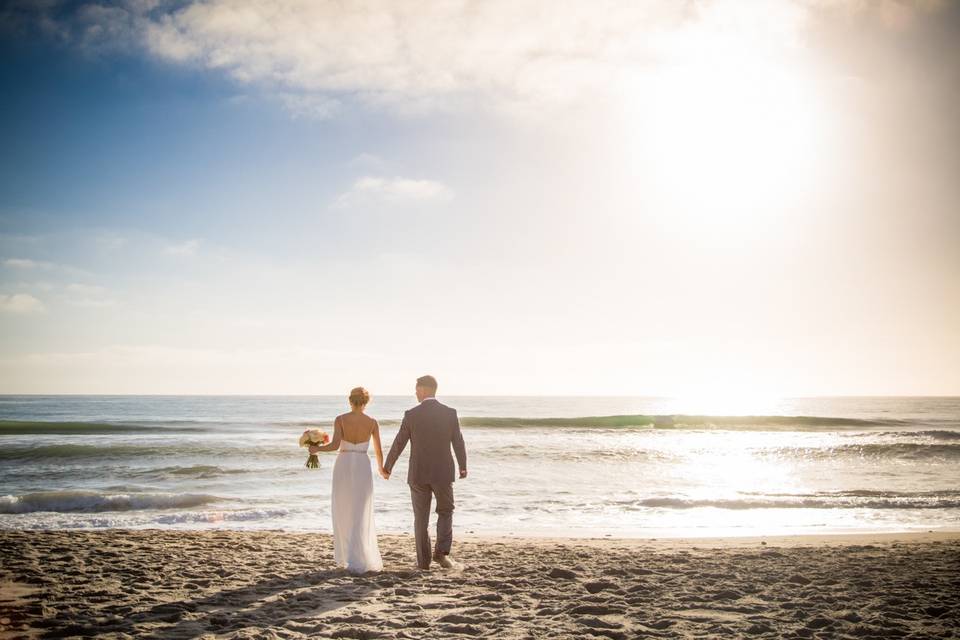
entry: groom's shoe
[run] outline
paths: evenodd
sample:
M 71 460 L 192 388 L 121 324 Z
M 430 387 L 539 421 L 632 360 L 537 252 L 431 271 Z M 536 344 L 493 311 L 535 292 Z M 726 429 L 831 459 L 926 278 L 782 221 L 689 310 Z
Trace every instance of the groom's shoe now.
M 440 565 L 443 569 L 449 569 L 454 568 L 455 565 L 453 561 L 449 558 L 447 554 L 435 553 L 433 556 L 433 561 Z

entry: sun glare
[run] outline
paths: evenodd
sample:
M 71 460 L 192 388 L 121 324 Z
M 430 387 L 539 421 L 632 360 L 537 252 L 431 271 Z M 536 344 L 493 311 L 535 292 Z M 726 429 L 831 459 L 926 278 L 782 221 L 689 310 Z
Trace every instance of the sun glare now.
M 758 204 L 805 176 L 815 163 L 815 120 L 801 86 L 775 69 L 732 70 L 722 66 L 704 65 L 676 71 L 660 80 L 659 90 L 654 102 L 652 146 L 658 151 L 657 179 L 671 194 L 686 193 L 692 205 L 717 204 Z
M 809 69 L 799 63 L 749 50 L 748 45 L 726 42 L 721 45 L 709 41 L 656 73 L 643 75 L 625 101 L 633 133 L 626 152 L 650 202 L 678 223 L 700 226 L 713 233 L 726 229 L 739 233 L 762 219 L 772 220 L 777 216 L 790 215 L 821 174 L 825 124 L 817 89 Z
M 721 384 L 712 389 L 693 390 L 679 395 L 671 401 L 673 409 L 670 413 L 688 415 L 722 416 L 775 415 L 781 400 L 778 396 L 746 388 L 730 388 Z

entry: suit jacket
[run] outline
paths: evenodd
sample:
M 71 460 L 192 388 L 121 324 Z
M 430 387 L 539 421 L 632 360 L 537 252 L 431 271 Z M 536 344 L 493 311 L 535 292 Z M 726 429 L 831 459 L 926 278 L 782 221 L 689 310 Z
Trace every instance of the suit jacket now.
M 384 467 L 389 474 L 408 441 L 412 444 L 407 478 L 408 484 L 442 484 L 455 482 L 455 471 L 451 445 L 456 455 L 457 463 L 461 471 L 466 470 L 466 451 L 456 410 L 446 406 L 434 399 L 428 399 L 406 412 L 399 430 L 388 453 Z

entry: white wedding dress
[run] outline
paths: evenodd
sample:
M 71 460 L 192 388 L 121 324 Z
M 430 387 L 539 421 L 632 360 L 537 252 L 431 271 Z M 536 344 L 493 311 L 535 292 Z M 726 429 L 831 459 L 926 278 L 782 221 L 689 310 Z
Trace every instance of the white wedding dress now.
M 332 477 L 332 513 L 334 544 L 334 558 L 337 565 L 357 574 L 372 571 L 382 571 L 383 565 L 378 545 L 373 514 L 373 479 L 370 461 L 367 452 L 369 441 L 358 443 L 342 440 L 334 466 Z

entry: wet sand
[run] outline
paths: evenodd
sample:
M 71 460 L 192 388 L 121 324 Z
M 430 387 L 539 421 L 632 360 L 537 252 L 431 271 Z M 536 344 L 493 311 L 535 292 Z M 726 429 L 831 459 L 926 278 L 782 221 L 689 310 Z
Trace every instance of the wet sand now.
M 380 536 L 385 571 L 356 577 L 334 567 L 330 536 L 303 533 L 157 530 L 20 531 L 0 530 L 0 637 L 53 638 L 74 636 L 170 638 L 454 638 L 676 638 L 685 637 L 830 638 L 905 638 L 960 637 L 960 533 L 662 540 L 458 538 L 454 550 L 462 568 L 415 572 L 412 536 Z

